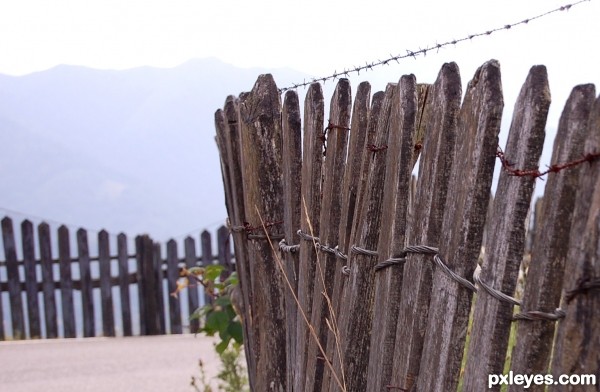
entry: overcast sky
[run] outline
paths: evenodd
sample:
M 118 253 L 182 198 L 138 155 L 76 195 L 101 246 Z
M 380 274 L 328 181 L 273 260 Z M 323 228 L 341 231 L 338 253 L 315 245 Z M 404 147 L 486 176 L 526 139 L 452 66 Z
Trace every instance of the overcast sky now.
M 520 21 L 568 4 L 570 0 L 521 0 L 391 1 L 257 0 L 202 1 L 196 0 L 21 0 L 0 2 L 0 74 L 21 75 L 42 70 L 61 64 L 81 65 L 103 69 L 123 69 L 140 66 L 172 67 L 194 58 L 215 57 L 237 66 L 270 68 L 287 67 L 319 77 L 379 59 L 459 38 Z M 548 68 L 553 101 L 548 124 L 554 128 L 571 87 L 581 83 L 594 83 L 600 87 L 600 53 L 597 40 L 600 35 L 600 0 L 592 0 L 521 26 L 429 53 L 426 57 L 406 59 L 353 78 L 353 87 L 361 80 L 370 80 L 376 89 L 384 89 L 385 83 L 397 81 L 402 74 L 415 73 L 419 82 L 433 82 L 441 65 L 448 61 L 456 61 L 461 69 L 464 88 L 479 65 L 493 57 L 501 62 L 506 107 L 510 110 L 531 65 L 545 64 Z M 240 86 L 240 92 L 252 86 Z

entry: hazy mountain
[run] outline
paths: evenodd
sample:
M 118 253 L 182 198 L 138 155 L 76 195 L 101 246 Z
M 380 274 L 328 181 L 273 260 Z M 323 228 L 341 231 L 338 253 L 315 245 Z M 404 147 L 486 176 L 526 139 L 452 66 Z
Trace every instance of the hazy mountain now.
M 0 209 L 10 209 L 94 229 L 105 228 L 113 233 L 124 231 L 130 234 L 149 233 L 158 239 L 174 236 L 224 220 L 226 216 L 218 154 L 214 139 L 214 111 L 223 105 L 227 95 L 250 90 L 259 74 L 272 72 L 281 86 L 304 79 L 305 75 L 289 70 L 240 69 L 214 59 L 192 60 L 170 70 L 145 67 L 122 71 L 97 70 L 73 66 L 59 66 L 49 70 L 19 77 L 0 76 Z

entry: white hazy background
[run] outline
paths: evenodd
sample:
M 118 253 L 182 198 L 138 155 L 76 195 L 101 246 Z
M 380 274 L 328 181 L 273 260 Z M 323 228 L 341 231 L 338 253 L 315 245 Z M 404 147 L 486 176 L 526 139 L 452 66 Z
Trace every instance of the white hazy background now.
M 8 1 L 0 1 L 0 74 L 19 76 L 45 70 L 61 64 L 76 65 L 99 69 L 121 70 L 144 66 L 170 68 L 196 58 L 216 58 L 238 67 L 257 67 L 261 69 L 287 68 L 318 77 L 395 55 L 521 21 L 569 3 L 565 1 L 551 0 L 524 1 L 520 0 L 397 1 L 315 1 L 272 1 L 110 0 L 30 0 Z M 501 141 L 504 145 L 515 99 L 530 67 L 537 64 L 547 65 L 553 101 L 548 121 L 548 132 L 542 164 L 548 163 L 554 134 L 562 108 L 573 86 L 583 83 L 600 84 L 598 45 L 600 2 L 596 0 L 583 3 L 521 26 L 428 53 L 425 57 L 409 58 L 351 76 L 354 89 L 363 79 L 372 82 L 372 92 L 384 89 L 387 82 L 395 82 L 404 74 L 414 73 L 420 82 L 433 82 L 442 64 L 449 61 L 458 62 L 465 87 L 479 65 L 492 58 L 499 60 L 502 68 L 505 104 Z M 198 216 L 194 225 L 189 224 L 172 235 L 211 223 Z M 216 170 L 205 182 L 221 188 L 221 174 Z M 249 90 L 252 85 L 239 85 L 230 95 Z M 217 102 L 224 102 L 226 95 L 218 92 Z M 202 165 L 203 156 L 189 165 Z M 86 226 L 86 222 L 74 222 L 71 217 L 70 223 Z M 208 129 L 213 127 L 212 120 L 204 126 Z M 225 218 L 225 206 L 218 215 Z M 62 217 L 54 215 L 53 220 L 61 221 Z M 326 89 L 334 85 L 327 82 Z

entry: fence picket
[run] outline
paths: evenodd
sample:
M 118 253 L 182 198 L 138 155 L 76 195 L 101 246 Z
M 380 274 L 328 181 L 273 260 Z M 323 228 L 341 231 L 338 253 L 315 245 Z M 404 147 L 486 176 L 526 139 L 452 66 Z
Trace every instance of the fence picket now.
M 288 91 L 285 95 L 282 111 L 282 156 L 284 211 L 284 232 L 287 245 L 295 245 L 299 243 L 300 239 L 296 232 L 300 228 L 301 212 L 301 170 L 302 166 L 301 135 L 302 131 L 300 109 L 298 95 L 295 91 Z M 291 284 L 291 290 L 285 283 L 286 321 L 287 366 L 288 370 L 286 383 L 289 389 L 293 387 L 295 375 L 296 343 L 297 311 L 297 305 L 295 297 L 297 298 L 298 282 L 299 252 L 282 253 L 287 281 Z
M 26 220 L 21 223 L 21 233 L 23 256 L 23 265 L 25 276 L 25 282 L 27 298 L 27 314 L 29 325 L 29 338 L 34 339 L 41 338 L 42 334 L 41 332 L 40 311 L 38 296 L 38 283 L 36 262 L 35 253 L 35 245 L 32 221 Z
M 1 221 L 2 231 L 2 236 L 4 247 L 4 252 L 6 260 L 6 268 L 8 288 L 10 303 L 11 316 L 13 332 L 13 338 L 17 340 L 26 339 L 26 334 L 22 301 L 21 296 L 21 287 L 19 275 L 19 267 L 17 258 L 12 219 L 6 217 Z
M 319 232 L 319 218 L 321 206 L 321 190 L 323 155 L 323 143 L 324 101 L 323 94 L 320 84 L 314 83 L 309 88 L 306 95 L 304 105 L 304 128 L 302 168 L 301 175 L 301 201 L 300 228 L 303 233 L 316 236 Z M 297 319 L 296 335 L 297 339 L 296 344 L 295 377 L 293 391 L 303 391 L 306 379 L 306 364 L 308 352 L 310 337 L 306 320 L 311 321 L 313 293 L 317 258 L 316 250 L 312 241 L 300 240 L 300 255 L 297 292 L 299 304 Z
M 549 174 L 546 186 L 539 226 L 541 230 L 536 235 L 520 312 L 537 311 L 552 313 L 559 305 L 562 286 L 565 260 L 568 252 L 568 236 L 570 231 L 578 186 L 579 166 L 568 171 Z M 580 85 L 573 89 L 561 116 L 554 144 L 552 163 L 567 162 L 581 157 L 585 139 L 589 131 L 588 122 L 595 95 L 594 85 Z M 554 321 L 536 320 L 519 320 L 517 328 L 517 341 L 512 354 L 511 368 L 515 373 L 528 374 L 545 373 L 548 368 L 555 325 Z M 532 385 L 531 391 L 542 391 L 544 386 Z M 509 386 L 509 391 L 516 391 L 515 386 Z
M 161 245 L 160 243 L 154 243 L 151 239 L 149 243 L 152 247 L 152 266 L 154 273 L 155 285 L 151 288 L 153 292 L 153 296 L 156 304 L 156 310 L 155 317 L 158 329 L 156 334 L 166 334 L 167 330 L 166 323 L 167 323 L 165 314 L 166 309 L 163 292 L 165 286 L 164 282 L 165 276 L 165 272 L 163 268 Z M 168 282 L 166 285 L 168 292 Z
M 38 227 L 38 236 L 40 255 L 40 261 L 42 273 L 42 279 L 44 303 L 44 317 L 46 329 L 46 338 L 58 338 L 57 315 L 52 258 L 51 242 L 49 226 L 45 223 L 41 223 Z
M 177 284 L 179 277 L 177 243 L 172 239 L 167 242 L 167 284 L 169 296 L 168 295 L 169 301 L 168 300 L 170 320 L 170 330 L 172 334 L 182 334 L 181 311 L 179 299 L 171 294 L 176 292 Z
M 382 262 L 400 253 L 405 245 L 411 175 L 418 151 L 415 151 L 415 146 L 419 140 L 423 140 L 424 130 L 418 134 L 416 126 L 419 111 L 424 112 L 425 99 L 422 99 L 420 108 L 418 94 L 429 87 L 424 85 L 417 85 L 415 76 L 402 76 L 398 85 L 398 93 L 393 102 L 389 133 L 386 169 L 383 193 L 381 227 L 377 248 L 378 256 L 377 261 Z M 370 349 L 368 364 L 367 390 L 382 391 L 390 383 L 392 370 L 398 307 L 403 267 L 398 265 L 374 272 L 374 297 Z
M 58 228 L 59 260 L 60 282 L 61 303 L 62 307 L 64 338 L 72 338 L 76 337 L 75 318 L 74 310 L 73 287 L 70 250 L 69 231 L 67 227 L 63 225 Z
M 286 351 L 285 304 L 284 289 L 271 241 L 278 241 L 283 238 L 280 228 L 283 217 L 283 196 L 281 178 L 281 107 L 279 93 L 271 75 L 260 75 L 251 92 L 240 100 L 242 167 L 244 186 L 245 221 L 251 225 L 246 228 L 249 245 L 249 257 L 253 262 L 250 267 L 254 269 L 255 287 L 255 320 L 261 320 L 263 331 L 257 336 L 259 351 L 253 354 L 258 357 L 255 384 L 255 390 L 286 390 Z M 262 223 L 270 225 L 270 229 L 265 230 Z
M 129 287 L 129 260 L 127 238 L 124 233 L 120 233 L 117 237 L 117 253 L 119 277 L 119 287 L 121 307 L 123 332 L 124 336 L 133 336 Z
M 536 179 L 529 177 L 514 177 L 504 169 L 500 175 L 492 212 L 485 248 L 485 256 L 482 267 L 481 279 L 490 286 L 510 296 L 514 293 L 525 244 L 526 220 Z M 488 388 L 487 379 L 489 374 L 502 374 L 506 355 L 514 305 L 506 302 L 502 302 L 486 293 L 480 285 L 475 306 L 470 344 L 468 350 L 463 390 L 483 390 Z M 550 103 L 550 93 L 545 66 L 534 66 L 531 70 L 515 104 L 512 122 L 505 151 L 506 156 L 515 167 L 524 168 L 537 168 L 544 141 L 546 120 Z M 501 390 L 498 384 L 492 390 Z
M 581 167 L 578 184 L 578 188 L 570 236 L 570 247 L 566 261 L 565 270 L 570 272 L 564 274 L 562 308 L 566 313 L 565 319 L 559 324 L 555 343 L 552 366 L 552 373 L 556 379 L 563 374 L 594 374 L 598 377 L 598 347 L 600 326 L 598 315 L 599 309 L 598 280 L 600 276 L 598 219 L 600 215 L 600 162 L 596 161 Z M 594 102 L 589 122 L 590 131 L 584 146 L 584 153 L 592 153 L 600 151 L 600 96 Z M 597 390 L 597 385 L 580 385 L 581 390 L 590 391 Z M 563 386 L 550 386 L 550 391 L 560 391 L 568 389 Z
M 111 287 L 111 264 L 108 233 L 104 230 L 103 230 L 98 233 L 99 258 L 100 282 L 100 289 L 102 314 L 103 336 L 115 336 L 114 317 L 113 305 Z
M 434 84 L 431 88 L 431 116 L 424 124 L 425 134 L 421 151 L 419 174 L 413 208 L 409 216 L 409 225 L 406 235 L 408 245 L 420 245 L 439 246 L 442 220 L 446 198 L 456 136 L 457 119 L 461 98 L 461 84 L 458 66 L 454 63 L 448 63 L 443 65 Z M 397 388 L 411 389 L 419 372 L 420 359 L 427 312 L 430 298 L 433 268 L 428 255 L 418 254 L 407 254 L 403 270 L 403 281 L 398 309 L 398 318 L 394 348 L 394 356 L 391 385 Z
M 189 269 L 196 266 L 196 246 L 195 242 L 193 238 L 188 236 L 184 241 L 185 266 Z M 189 310 L 190 314 L 194 312 L 199 306 L 198 287 L 194 282 L 190 282 L 192 283 L 188 287 L 188 298 Z M 191 333 L 196 333 L 199 328 L 199 320 L 195 319 L 193 320 L 189 320 Z
M 77 240 L 79 263 L 82 301 L 83 310 L 82 314 L 83 318 L 83 333 L 84 337 L 91 337 L 95 336 L 94 304 L 93 297 L 93 288 L 91 276 L 90 260 L 87 233 L 84 229 L 79 229 L 77 232 Z

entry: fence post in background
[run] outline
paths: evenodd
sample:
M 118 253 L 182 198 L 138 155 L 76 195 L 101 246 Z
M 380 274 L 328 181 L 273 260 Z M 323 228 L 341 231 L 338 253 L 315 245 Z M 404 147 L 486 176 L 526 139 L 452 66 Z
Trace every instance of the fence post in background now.
M 129 274 L 129 260 L 127 238 L 124 233 L 120 233 L 117 237 L 117 251 L 119 278 L 119 284 L 122 314 L 123 336 L 133 336 L 132 328 L 131 311 L 129 287 L 130 283 Z
M 413 203 L 412 210 L 409 214 L 409 224 L 406 235 L 408 245 L 425 245 L 437 247 L 440 241 L 442 221 L 449 183 L 449 175 L 452 165 L 456 135 L 457 118 L 460 106 L 462 89 L 458 66 L 454 63 L 448 63 L 443 65 L 434 84 L 429 93 L 431 97 L 431 117 L 425 122 L 425 137 L 422 145 L 416 193 Z M 403 278 L 399 305 L 391 384 L 396 388 L 411 389 L 419 372 L 420 360 L 427 314 L 430 300 L 433 268 L 430 255 L 416 254 L 406 254 L 406 261 L 403 268 Z
M 161 310 L 158 305 L 157 300 L 159 293 L 162 298 L 162 285 L 158 284 L 156 271 L 154 267 L 154 247 L 151 238 L 146 235 L 136 237 L 136 248 L 138 267 L 138 281 L 140 308 L 140 330 L 142 335 L 157 335 L 161 333 L 159 313 Z
M 282 154 L 283 160 L 282 167 L 283 173 L 284 221 L 285 245 L 292 246 L 299 244 L 300 238 L 296 233 L 300 226 L 301 202 L 301 176 L 302 164 L 301 137 L 302 127 L 298 95 L 296 91 L 287 91 L 285 96 L 282 113 Z M 297 307 L 296 303 L 298 279 L 299 255 L 296 251 L 292 252 L 281 253 L 281 258 L 284 263 L 287 279 L 291 287 L 284 283 L 286 307 L 286 328 L 287 334 L 286 339 L 287 371 L 287 382 L 288 390 L 292 390 L 294 384 L 296 351 Z
M 156 301 L 157 311 L 155 315 L 158 324 L 158 334 L 167 334 L 166 319 L 166 307 L 164 299 L 164 291 L 168 289 L 168 284 L 165 288 L 166 271 L 163 267 L 166 267 L 166 261 L 162 259 L 161 243 L 153 243 L 153 254 L 152 258 L 155 277 L 155 292 L 154 296 Z M 170 293 L 167 292 L 167 298 Z
M 219 264 L 225 267 L 220 277 L 222 281 L 228 278 L 230 274 L 234 271 L 235 267 L 232 261 L 232 254 L 230 244 L 230 233 L 227 227 L 223 226 L 220 226 L 217 231 L 217 238 L 218 260 Z
M 530 176 L 516 177 L 506 170 L 502 170 L 500 176 L 491 218 L 487 223 L 487 237 L 485 245 L 485 256 L 480 277 L 489 286 L 510 296 L 514 294 L 525 245 L 526 228 L 525 224 L 536 179 Z M 514 303 L 502 302 L 485 291 L 483 287 L 479 286 L 473 318 L 473 323 L 465 370 L 463 390 L 476 391 L 487 389 L 488 374 L 502 374 L 505 360 L 513 313 Z M 536 66 L 531 69 L 515 105 L 505 153 L 506 158 L 514 168 L 533 169 L 538 167 L 544 141 L 546 120 L 550 103 L 550 93 L 545 66 Z M 494 390 L 500 390 L 500 386 L 496 386 Z
M 65 225 L 61 225 L 58 230 L 59 259 L 61 303 L 62 307 L 64 336 L 66 338 L 72 338 L 76 337 L 74 306 L 73 293 L 73 285 L 71 267 L 71 261 L 69 237 L 69 230 Z
M 41 223 L 38 227 L 38 236 L 40 255 L 40 259 L 42 274 L 42 280 L 44 304 L 44 317 L 46 329 L 46 338 L 58 338 L 57 315 L 54 279 L 52 257 L 50 233 L 49 227 L 47 223 Z
M 522 314 L 532 311 L 539 311 L 552 314 L 559 305 L 562 288 L 564 269 L 569 247 L 568 238 L 572 223 L 573 212 L 577 193 L 580 167 L 576 167 L 563 172 L 548 174 L 539 226 L 539 231 L 535 233 L 534 248 L 525 287 L 521 309 Z M 552 164 L 565 163 L 582 157 L 585 138 L 589 132 L 589 117 L 595 97 L 595 89 L 592 84 L 577 86 L 573 89 L 561 116 L 553 149 Z M 548 368 L 555 328 L 555 321 L 545 320 L 528 320 L 518 319 L 517 340 L 512 353 L 511 371 L 522 374 L 545 374 Z M 532 385 L 531 391 L 542 391 L 545 387 Z M 516 386 L 509 386 L 509 391 L 517 390 Z
M 187 315 L 190 325 L 190 332 L 195 334 L 199 328 L 199 320 L 189 320 L 189 316 L 199 307 L 198 285 L 193 282 L 189 282 L 192 283 L 187 287 L 188 291 L 189 315 Z M 185 265 L 187 269 L 192 269 L 190 268 L 196 267 L 196 247 L 194 239 L 188 235 L 184 241 Z
M 379 239 L 377 246 L 377 262 L 381 263 L 398 254 L 404 249 L 406 235 L 411 174 L 419 151 L 414 149 L 418 140 L 423 140 L 424 130 L 417 136 L 417 120 L 419 112 L 424 112 L 425 100 L 423 99 L 419 108 L 419 90 L 428 89 L 428 85 L 417 85 L 415 77 L 411 75 L 400 78 L 398 90 L 392 104 L 389 122 L 389 132 L 386 168 L 382 201 L 382 209 Z M 367 272 L 374 284 L 374 296 L 370 343 L 370 351 L 368 363 L 368 375 L 366 389 L 376 391 L 385 390 L 391 379 L 398 307 L 402 282 L 403 265 L 394 265 L 386 268 Z
M 21 340 L 26 338 L 25 324 L 21 294 L 21 286 L 19 274 L 19 267 L 17 258 L 12 219 L 6 216 L 1 222 L 4 251 L 6 262 L 7 281 L 10 303 L 13 334 L 13 339 L 17 340 Z
M 111 280 L 111 262 L 109 246 L 109 239 L 108 234 L 104 229 L 98 233 L 99 259 L 100 281 L 101 304 L 102 314 L 103 336 L 115 336 L 114 313 L 113 308 Z
M 271 241 L 277 241 L 282 238 L 279 227 L 283 218 L 283 192 L 281 180 L 281 108 L 279 92 L 271 75 L 260 75 L 251 92 L 240 101 L 242 168 L 244 184 L 245 222 L 249 223 L 254 230 L 246 236 L 249 241 L 249 251 L 256 280 L 255 289 L 255 310 L 254 317 L 260 324 L 258 352 L 252 353 L 258 357 L 254 390 L 286 390 L 286 341 L 284 288 L 282 284 L 281 274 Z M 273 225 L 269 231 L 263 229 L 263 223 Z
M 600 232 L 598 224 L 600 213 L 600 162 L 596 160 L 585 164 L 580 169 L 577 197 L 574 209 L 568 254 L 565 269 L 570 272 L 564 274 L 563 297 L 562 309 L 566 312 L 565 319 L 560 322 L 555 342 L 552 367 L 552 372 L 555 380 L 562 374 L 595 374 L 598 378 L 598 356 L 600 352 L 600 319 L 598 315 L 600 308 L 599 282 L 600 272 L 599 248 L 600 240 Z M 587 154 L 600 152 L 600 97 L 595 100 L 589 122 L 589 134 L 583 150 Z M 599 386 L 578 387 L 592 392 Z M 563 387 L 551 386 L 549 390 L 564 390 Z
M 205 229 L 200 235 L 201 260 L 202 266 L 207 266 L 213 264 L 213 260 L 212 243 L 211 234 Z M 204 292 L 205 303 L 212 303 L 212 296 L 205 292 Z
M 172 239 L 167 242 L 167 282 L 169 303 L 170 327 L 171 334 L 182 334 L 182 328 L 181 311 L 179 299 L 174 294 L 176 291 L 179 275 L 177 243 Z
M 40 310 L 38 298 L 38 286 L 34 236 L 32 223 L 28 220 L 24 220 L 21 224 L 21 231 L 23 255 L 23 264 L 25 275 L 25 281 L 27 297 L 27 303 L 29 326 L 29 334 L 31 339 L 37 339 L 41 337 L 41 333 Z
M 80 275 L 82 302 L 83 310 L 82 314 L 83 318 L 83 333 L 84 337 L 91 337 L 95 336 L 94 304 L 93 297 L 93 287 L 91 277 L 90 260 L 87 233 L 84 229 L 79 229 L 77 232 L 77 238 L 78 254 Z
M 350 134 L 348 163 L 344 174 L 343 189 L 342 211 L 339 227 L 339 242 L 338 249 L 346 258 L 339 256 L 333 278 L 334 282 L 331 298 L 333 312 L 331 319 L 335 318 L 335 333 L 329 330 L 327 338 L 327 356 L 332 362 L 333 369 L 338 379 L 343 378 L 340 356 L 342 345 L 339 333 L 340 309 L 347 277 L 343 272 L 347 263 L 347 256 L 350 250 L 350 245 L 354 243 L 352 239 L 356 234 L 360 211 L 365 192 L 369 157 L 365 153 L 367 146 L 374 143 L 376 127 L 384 96 L 381 91 L 374 94 L 371 101 L 371 87 L 369 83 L 364 82 L 359 85 L 353 107 Z M 324 370 L 323 383 L 323 390 L 328 387 L 333 389 L 338 388 L 337 382 L 330 369 L 327 366 Z

